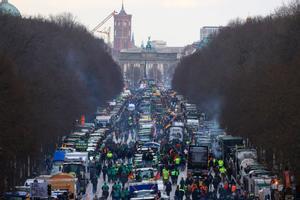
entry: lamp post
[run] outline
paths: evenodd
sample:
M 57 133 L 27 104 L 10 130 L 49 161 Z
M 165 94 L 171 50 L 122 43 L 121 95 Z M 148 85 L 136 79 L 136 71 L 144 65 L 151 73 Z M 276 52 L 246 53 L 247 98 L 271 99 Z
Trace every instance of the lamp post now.
M 145 59 L 144 68 L 144 79 L 147 79 L 147 73 L 146 71 L 147 67 L 146 69 L 147 61 L 147 52 L 145 52 L 144 55 Z

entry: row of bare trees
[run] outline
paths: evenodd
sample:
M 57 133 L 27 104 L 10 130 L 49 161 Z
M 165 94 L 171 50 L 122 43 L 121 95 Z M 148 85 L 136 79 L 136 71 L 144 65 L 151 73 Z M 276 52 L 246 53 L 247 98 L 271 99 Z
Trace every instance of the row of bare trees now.
M 182 60 L 176 70 L 173 80 L 173 87 L 181 93 L 187 96 L 202 109 L 210 114 L 210 116 L 218 119 L 222 127 L 232 134 L 241 135 L 251 140 L 257 147 L 265 150 L 268 163 L 279 170 L 288 166 L 298 173 L 300 168 L 300 59 L 300 1 L 296 1 L 290 5 L 281 8 L 273 14 L 265 17 L 248 18 L 246 21 L 238 20 L 232 22 L 210 41 L 208 45 L 194 54 Z
M 112 98 L 122 90 L 123 82 L 119 66 L 112 59 L 108 48 L 103 41 L 94 37 L 82 26 L 74 21 L 71 15 L 67 14 L 47 19 L 39 18 L 18 18 L 6 15 L 0 16 L 0 138 L 0 193 L 12 186 L 21 184 L 26 177 L 33 176 L 33 172 L 38 172 L 40 166 L 44 160 L 44 155 L 51 153 L 60 137 L 69 133 L 76 118 L 83 114 L 93 113 L 98 105 L 103 105 L 108 99 Z

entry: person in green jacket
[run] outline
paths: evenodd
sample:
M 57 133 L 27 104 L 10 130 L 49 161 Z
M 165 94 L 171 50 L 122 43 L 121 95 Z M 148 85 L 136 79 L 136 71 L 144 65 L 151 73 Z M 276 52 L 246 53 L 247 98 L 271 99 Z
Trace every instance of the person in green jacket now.
M 119 182 L 116 184 L 117 190 L 121 191 L 122 186 L 120 182 Z
M 126 198 L 126 192 L 124 191 L 126 191 L 124 187 L 121 192 L 121 200 L 125 200 Z
M 113 168 L 112 167 L 108 167 L 107 170 L 107 175 L 109 184 L 112 180 L 112 172 Z
M 124 192 L 125 194 L 125 200 L 129 200 L 130 198 L 130 192 L 128 188 L 125 188 Z
M 102 196 L 107 199 L 109 195 L 109 187 L 105 181 L 104 184 L 102 187 Z
M 112 199 L 115 200 L 120 200 L 121 192 L 122 191 L 117 190 L 113 190 L 112 193 Z
M 113 182 L 115 182 L 117 177 L 117 169 L 114 167 L 112 167 L 111 172 L 111 178 Z

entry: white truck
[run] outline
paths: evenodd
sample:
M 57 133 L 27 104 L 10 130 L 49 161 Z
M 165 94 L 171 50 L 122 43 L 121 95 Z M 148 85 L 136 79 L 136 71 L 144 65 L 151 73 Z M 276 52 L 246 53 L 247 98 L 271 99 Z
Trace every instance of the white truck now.
M 181 127 L 172 127 L 174 126 L 170 127 L 169 132 L 169 141 L 178 140 L 181 142 L 183 142 L 183 128 Z
M 244 187 L 250 194 L 254 195 L 254 197 L 258 198 L 263 195 L 263 199 L 267 199 L 264 197 L 268 196 L 271 197 L 271 183 L 273 178 L 272 177 L 270 172 L 265 170 L 252 170 L 254 171 L 250 171 L 248 175 L 244 176 Z
M 111 122 L 111 116 L 109 115 L 100 115 L 96 116 L 96 117 L 95 121 L 98 127 L 100 127 L 105 128 L 109 126 Z
M 246 166 L 253 163 L 256 161 L 257 161 L 257 153 L 256 149 L 251 149 L 243 148 L 241 149 L 237 149 L 235 150 L 234 159 L 235 166 L 234 167 L 235 175 L 237 176 L 242 168 L 248 167 Z M 243 162 L 243 166 L 242 164 Z
M 67 173 L 73 174 L 78 180 L 80 185 L 80 189 L 83 194 L 85 194 L 86 187 L 88 183 L 90 178 L 89 167 L 89 163 L 88 152 L 72 152 L 70 153 L 66 153 L 65 157 L 65 161 L 63 164 L 62 172 Z

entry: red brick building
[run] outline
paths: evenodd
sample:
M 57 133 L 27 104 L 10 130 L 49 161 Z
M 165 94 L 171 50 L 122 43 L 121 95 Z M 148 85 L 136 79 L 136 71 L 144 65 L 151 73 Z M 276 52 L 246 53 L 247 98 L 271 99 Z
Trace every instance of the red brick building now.
M 119 14 L 115 15 L 114 18 L 114 50 L 117 54 L 123 49 L 128 49 L 134 46 L 134 45 L 132 42 L 133 40 L 131 36 L 132 36 L 131 27 L 132 29 L 132 22 L 131 24 L 132 19 L 132 15 L 127 14 L 124 9 L 124 5 L 122 3 L 122 8 Z

